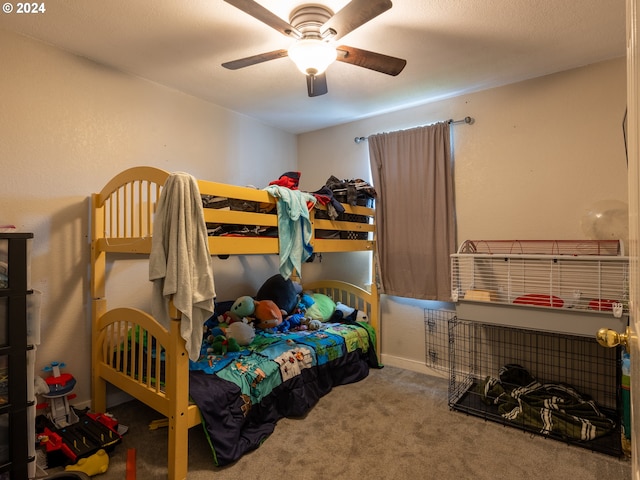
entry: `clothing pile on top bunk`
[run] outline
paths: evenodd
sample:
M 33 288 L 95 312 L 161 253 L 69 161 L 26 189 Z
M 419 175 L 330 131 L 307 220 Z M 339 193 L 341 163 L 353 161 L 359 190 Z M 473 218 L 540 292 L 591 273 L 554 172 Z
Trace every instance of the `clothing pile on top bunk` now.
M 366 215 L 346 214 L 342 203 L 372 207 L 377 191 L 363 179 L 341 180 L 332 175 L 321 189 L 314 192 L 306 192 L 299 190 L 300 172 L 290 171 L 283 174 L 263 189 L 278 200 L 277 204 L 246 201 L 208 195 L 202 195 L 203 207 L 207 208 L 222 209 L 259 213 L 270 213 L 278 215 L 278 227 L 271 227 L 255 225 L 207 224 L 208 236 L 251 236 L 280 237 L 281 274 L 287 279 L 293 270 L 300 271 L 301 264 L 311 258 L 313 251 L 311 244 L 312 231 L 309 212 L 317 204 L 325 206 L 326 210 L 315 211 L 315 218 L 338 220 L 362 223 L 368 223 L 369 219 Z M 316 235 L 320 238 L 363 239 L 369 238 L 367 232 L 319 230 Z
M 352 205 L 371 206 L 377 195 L 373 186 L 361 179 L 341 180 L 332 175 L 328 179 L 323 187 L 313 192 L 305 192 L 316 198 L 314 202 L 307 203 L 310 210 L 315 202 L 327 208 L 328 217 L 334 220 L 344 213 L 343 202 Z M 276 213 L 273 204 L 265 204 L 209 195 L 203 195 L 203 208 L 209 208 L 260 213 Z M 266 227 L 242 228 L 235 226 L 214 225 L 209 227 L 209 235 L 232 235 L 236 234 L 251 235 L 278 235 Z M 277 180 L 271 181 L 266 190 L 273 186 L 276 186 L 299 192 L 300 172 L 285 172 Z
M 499 378 L 488 377 L 476 386 L 476 392 L 486 404 L 496 406 L 500 415 L 507 420 L 521 426 L 545 435 L 552 435 L 580 441 L 589 441 L 610 433 L 615 429 L 615 422 L 603 414 L 595 402 L 568 385 L 561 383 L 539 383 L 524 367 L 514 364 L 507 364 L 500 369 Z
M 355 205 L 373 208 L 375 199 L 377 195 L 375 189 L 369 184 L 361 179 L 349 180 L 339 180 L 334 176 L 330 176 L 325 185 L 319 192 L 328 193 L 330 199 L 330 203 L 326 204 L 327 210 L 318 210 L 315 214 L 315 218 L 322 219 L 327 219 L 360 223 L 369 223 L 369 216 L 350 213 L 345 213 L 342 204 Z M 319 238 L 360 240 L 369 238 L 367 232 L 349 231 L 321 230 L 317 230 L 316 235 Z
M 325 197 L 328 199 L 320 202 L 327 207 L 327 216 L 333 220 L 339 219 L 340 215 L 344 214 L 344 209 L 341 204 L 346 203 L 353 206 L 359 205 L 363 206 L 372 207 L 377 194 L 374 188 L 368 183 L 361 179 L 341 180 L 332 175 L 321 189 L 313 193 L 319 196 Z
M 361 179 L 343 180 L 339 180 L 334 176 L 330 176 L 325 185 L 333 192 L 334 196 L 345 197 L 346 201 L 341 199 L 342 203 L 347 203 L 351 205 L 355 205 L 359 204 L 358 201 L 364 197 L 374 199 L 377 195 L 375 189 L 368 183 Z
M 323 187 L 313 192 L 307 192 L 316 199 L 315 202 L 327 207 L 329 218 L 336 220 L 340 214 L 344 213 L 344 208 L 341 203 L 347 203 L 353 206 L 357 205 L 368 206 L 372 206 L 371 202 L 376 196 L 376 192 L 374 188 L 362 179 L 348 180 L 340 180 L 336 177 L 331 175 Z M 270 187 L 274 185 L 292 190 L 298 190 L 299 186 L 300 172 L 286 172 L 277 180 L 270 182 Z M 313 207 L 313 203 L 308 203 L 309 209 Z

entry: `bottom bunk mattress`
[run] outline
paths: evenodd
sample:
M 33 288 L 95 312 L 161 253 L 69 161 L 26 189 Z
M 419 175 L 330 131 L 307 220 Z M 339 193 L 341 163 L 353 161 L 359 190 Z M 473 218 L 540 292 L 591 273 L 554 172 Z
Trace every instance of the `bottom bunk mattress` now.
M 190 396 L 199 407 L 216 465 L 223 466 L 238 460 L 242 455 L 258 447 L 273 431 L 278 420 L 284 417 L 302 417 L 326 394 L 335 386 L 356 382 L 366 377 L 370 367 L 379 368 L 375 347 L 375 332 L 367 323 L 351 321 L 344 323 L 324 323 L 319 330 L 292 331 L 284 333 L 257 332 L 252 342 L 239 351 L 212 355 L 207 341 L 203 342 L 202 353 L 199 362 L 190 362 Z

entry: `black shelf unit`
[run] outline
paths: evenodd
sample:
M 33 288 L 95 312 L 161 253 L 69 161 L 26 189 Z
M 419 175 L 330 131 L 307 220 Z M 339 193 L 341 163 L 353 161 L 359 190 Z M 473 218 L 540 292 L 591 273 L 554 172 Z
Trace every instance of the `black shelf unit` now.
M 27 350 L 34 347 L 27 344 L 27 297 L 34 292 L 28 288 L 29 240 L 33 238 L 33 233 L 0 233 L 0 247 L 7 250 L 7 281 L 0 285 L 0 309 L 4 310 L 0 316 L 0 364 L 6 367 L 5 377 L 6 383 L 0 391 L 1 402 L 0 407 L 0 478 L 27 479 L 29 462 L 35 462 L 35 458 L 29 458 L 28 437 L 28 409 L 30 403 L 27 398 Z

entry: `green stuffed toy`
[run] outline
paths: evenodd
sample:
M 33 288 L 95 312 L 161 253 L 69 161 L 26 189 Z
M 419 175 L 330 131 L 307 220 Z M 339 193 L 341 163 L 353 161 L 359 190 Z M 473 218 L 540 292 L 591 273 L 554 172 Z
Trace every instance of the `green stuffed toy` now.
M 237 341 L 233 338 L 228 338 L 223 335 L 217 335 L 214 337 L 210 337 L 206 340 L 208 340 L 211 346 L 207 348 L 207 353 L 212 354 L 223 355 L 229 352 L 236 352 L 240 351 L 240 347 Z
M 230 311 L 237 319 L 241 319 L 244 317 L 252 317 L 255 312 L 255 302 L 253 298 L 249 296 L 241 296 L 234 302 L 230 310 Z

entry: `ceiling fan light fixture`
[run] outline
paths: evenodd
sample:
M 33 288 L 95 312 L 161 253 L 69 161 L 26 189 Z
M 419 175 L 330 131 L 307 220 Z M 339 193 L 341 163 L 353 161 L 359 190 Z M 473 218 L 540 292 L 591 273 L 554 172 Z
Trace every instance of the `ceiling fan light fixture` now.
M 288 55 L 302 73 L 313 76 L 322 74 L 336 59 L 337 55 L 336 48 L 331 45 L 327 42 L 320 39 L 302 39 L 297 41 L 288 49 Z

